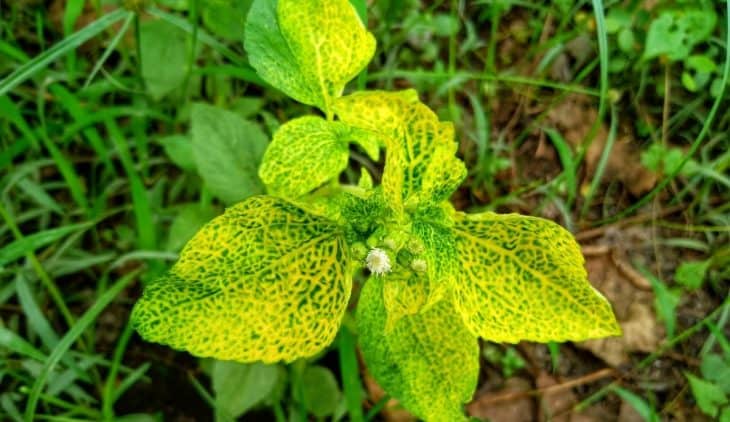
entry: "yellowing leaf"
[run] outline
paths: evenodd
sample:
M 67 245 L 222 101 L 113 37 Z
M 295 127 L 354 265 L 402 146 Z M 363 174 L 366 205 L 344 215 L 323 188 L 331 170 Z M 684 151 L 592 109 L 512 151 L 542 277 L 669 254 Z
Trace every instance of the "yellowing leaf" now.
M 347 247 L 341 237 L 339 228 L 326 220 L 310 215 L 286 201 L 266 196 L 255 196 L 230 208 L 199 231 L 182 251 L 179 260 L 164 277 L 148 286 L 133 310 L 132 319 L 138 332 L 146 339 L 190 352 L 195 355 L 242 362 L 292 360 L 313 355 L 331 343 L 338 329 L 350 295 L 351 284 Z
M 453 228 L 460 267 L 455 285 L 455 305 L 464 317 L 464 322 L 471 332 L 490 341 L 515 343 L 522 340 L 542 342 L 555 341 L 576 341 L 622 334 L 609 303 L 588 281 L 580 248 L 569 232 L 551 221 L 514 214 L 500 215 L 492 213 L 458 216 Z
M 367 132 L 360 129 L 350 127 L 340 122 L 327 121 L 317 116 L 306 116 L 289 121 L 278 129 L 264 155 L 258 174 L 272 193 L 290 198 L 295 198 L 311 191 L 328 181 L 336 178 L 347 166 L 349 155 L 348 140 L 360 144 L 373 159 L 377 159 L 379 148 L 376 140 Z
M 426 421 L 465 421 L 462 405 L 470 400 L 476 385 L 479 366 L 478 358 L 479 348 L 475 337 L 466 329 L 449 301 L 443 300 L 424 312 L 402 317 L 386 334 L 386 315 L 383 299 L 383 278 L 372 277 L 367 281 L 361 293 L 357 314 L 360 346 L 368 368 L 379 384 L 391 395 L 396 398 L 409 410 Z
M 355 77 L 370 61 L 375 51 L 376 41 L 363 25 L 356 11 L 348 0 L 278 0 L 278 14 L 281 30 L 299 64 L 300 70 L 308 84 L 316 87 L 317 101 L 315 105 L 330 114 L 332 101 L 341 95 L 347 82 Z
M 454 140 L 454 132 L 452 123 L 440 122 L 435 114 L 426 106 L 418 101 L 413 90 L 396 92 L 375 91 L 358 93 L 338 99 L 335 105 L 335 111 L 340 120 L 352 126 L 371 131 L 383 139 L 387 149 L 386 164 L 382 182 L 385 196 L 390 205 L 398 212 L 403 212 L 405 208 L 413 209 L 423 204 L 437 203 L 446 199 L 458 186 L 466 175 L 466 170 L 462 162 L 455 157 L 457 146 Z
M 343 136 L 342 123 L 328 122 L 320 117 L 306 116 L 289 121 L 278 129 L 264 155 L 259 174 L 271 193 L 295 198 L 308 192 L 339 175 L 347 167 L 349 152 L 347 141 Z
M 255 0 L 251 8 L 245 30 L 245 42 L 250 62 L 262 78 L 291 97 L 306 104 L 314 105 L 330 114 L 332 101 L 341 95 L 345 85 L 365 67 L 374 54 L 376 41 L 363 25 L 355 10 L 347 0 Z
M 389 274 L 384 278 L 383 287 L 383 302 L 387 317 L 386 322 L 384 327 L 386 334 L 390 332 L 398 321 L 405 316 L 416 314 L 423 310 L 432 295 L 428 281 L 413 272 L 405 271 L 399 273 L 393 273 Z

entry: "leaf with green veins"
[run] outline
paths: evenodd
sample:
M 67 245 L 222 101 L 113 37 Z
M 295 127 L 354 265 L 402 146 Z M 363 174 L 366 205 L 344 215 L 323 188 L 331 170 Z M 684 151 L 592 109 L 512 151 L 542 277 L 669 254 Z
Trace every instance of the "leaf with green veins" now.
M 404 208 L 416 207 L 425 204 L 435 204 L 447 198 L 458 186 L 466 175 L 466 169 L 461 161 L 455 157 L 457 146 L 454 140 L 454 131 L 452 123 L 440 122 L 436 114 L 418 100 L 413 90 L 395 92 L 387 92 L 377 91 L 358 93 L 338 99 L 335 105 L 335 111 L 340 120 L 352 126 L 374 132 L 383 139 L 388 151 L 383 179 L 383 189 L 389 204 L 398 212 L 403 212 Z
M 556 223 L 539 218 L 510 214 L 501 215 L 489 213 L 458 215 L 452 228 L 455 237 L 460 271 L 455 282 L 455 303 L 471 333 L 491 341 L 515 343 L 524 340 L 543 342 L 554 341 L 580 341 L 592 338 L 621 335 L 620 330 L 609 303 L 588 281 L 580 248 L 570 233 Z
M 350 295 L 351 282 L 347 247 L 342 237 L 340 228 L 327 220 L 313 216 L 283 200 L 257 195 L 228 209 L 198 232 L 183 249 L 177 262 L 164 277 L 147 286 L 142 297 L 136 304 L 131 317 L 136 329 L 145 339 L 187 351 L 198 356 L 243 362 L 261 361 L 265 362 L 290 361 L 315 354 L 331 343 L 337 332 Z
M 372 132 L 358 128 L 348 126 L 347 136 L 350 141 L 360 146 L 373 161 L 378 161 L 379 157 L 380 147 L 384 146 L 378 136 Z
M 412 89 L 391 92 L 375 90 L 358 92 L 339 98 L 335 101 L 334 108 L 335 113 L 340 120 L 349 125 L 375 133 L 383 139 L 394 138 L 400 136 L 404 118 L 403 114 L 410 104 L 419 102 L 418 93 Z
M 267 144 L 267 138 L 258 125 L 242 118 L 232 112 L 204 104 L 193 104 L 191 115 L 192 149 L 197 170 L 213 194 L 229 205 L 252 195 L 263 193 L 264 187 L 257 174 L 257 170 Z
M 333 100 L 341 96 L 347 82 L 354 78 L 369 62 L 374 55 L 376 42 L 373 36 L 367 31 L 354 8 L 348 0 L 278 0 L 277 14 L 282 32 L 299 64 L 300 68 L 309 84 L 318 88 L 317 93 L 321 99 L 317 104 L 323 111 L 330 113 Z
M 307 193 L 328 181 L 335 178 L 347 167 L 349 152 L 347 141 L 347 131 L 340 122 L 329 122 L 317 116 L 306 116 L 289 121 L 278 129 L 264 155 L 259 172 L 260 177 L 273 194 L 295 198 Z
M 332 102 L 341 95 L 347 82 L 354 78 L 367 64 L 374 54 L 376 42 L 372 35 L 365 28 L 352 5 L 346 0 L 255 0 L 251 8 L 245 30 L 245 42 L 250 62 L 262 78 L 291 97 L 303 103 L 316 106 L 330 115 Z
M 448 300 L 441 301 L 430 309 L 421 313 L 401 318 L 386 335 L 386 313 L 383 298 L 383 278 L 372 277 L 366 283 L 361 293 L 357 311 L 357 317 L 360 346 L 369 370 L 380 385 L 415 415 L 429 421 L 454 421 L 467 420 L 462 409 L 463 405 L 470 400 L 475 389 L 479 370 L 479 348 L 476 338 L 466 329 Z
M 404 271 L 391 273 L 383 280 L 383 302 L 386 315 L 386 321 L 384 326 L 385 334 L 389 334 L 402 317 L 416 314 L 425 309 L 433 292 L 430 291 L 431 283 L 427 282 L 417 274 L 405 269 Z

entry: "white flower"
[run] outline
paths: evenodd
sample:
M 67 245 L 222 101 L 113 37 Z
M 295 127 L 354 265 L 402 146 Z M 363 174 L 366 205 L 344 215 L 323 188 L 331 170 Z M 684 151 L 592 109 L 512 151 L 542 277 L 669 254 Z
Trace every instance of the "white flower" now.
M 391 271 L 391 264 L 390 259 L 388 255 L 384 250 L 377 248 L 373 248 L 368 252 L 366 259 L 366 263 L 367 267 L 371 272 L 377 276 L 381 276 Z

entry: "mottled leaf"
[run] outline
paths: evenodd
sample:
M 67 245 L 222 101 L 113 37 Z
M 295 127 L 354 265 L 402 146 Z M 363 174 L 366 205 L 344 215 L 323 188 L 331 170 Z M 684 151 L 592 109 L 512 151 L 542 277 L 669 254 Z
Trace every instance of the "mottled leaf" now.
M 479 366 L 478 358 L 479 348 L 475 337 L 466 329 L 449 301 L 443 300 L 426 311 L 401 318 L 386 335 L 386 315 L 383 299 L 383 279 L 373 277 L 367 281 L 361 293 L 357 315 L 361 349 L 370 371 L 380 385 L 414 414 L 428 421 L 455 421 L 466 420 L 463 411 L 463 404 L 470 400 L 476 386 Z
M 165 276 L 147 286 L 142 297 L 135 306 L 132 316 L 136 329 L 145 339 L 188 351 L 195 355 L 242 362 L 292 360 L 318 353 L 334 339 L 349 298 L 351 286 L 347 247 L 341 237 L 339 228 L 326 220 L 313 216 L 285 201 L 271 197 L 257 196 L 248 199 L 230 208 L 199 231 L 184 248 L 178 261 Z
M 524 340 L 543 342 L 554 341 L 576 341 L 621 334 L 609 303 L 588 281 L 580 248 L 569 232 L 553 222 L 539 218 L 508 214 L 483 213 L 457 216 L 453 229 L 458 253 L 459 270 L 455 285 L 455 303 L 471 332 L 490 341 L 515 343 Z
M 278 129 L 264 155 L 259 172 L 260 177 L 273 194 L 295 198 L 308 192 L 328 181 L 335 178 L 347 167 L 349 152 L 346 135 L 347 131 L 341 123 L 327 121 L 319 117 L 306 116 L 289 121 Z
M 338 99 L 335 105 L 335 111 L 340 120 L 352 126 L 373 132 L 383 139 L 387 149 L 386 164 L 382 181 L 385 196 L 392 208 L 398 212 L 403 212 L 405 208 L 414 209 L 422 205 L 438 203 L 448 198 L 466 176 L 466 170 L 462 161 L 454 157 L 458 146 L 454 141 L 454 131 L 452 123 L 439 121 L 437 116 L 426 106 L 418 101 L 413 90 L 396 92 L 373 91 L 357 93 Z
M 280 0 L 276 1 L 256 0 L 252 6 L 246 27 L 246 48 L 251 64 L 263 79 L 298 101 L 318 107 L 330 114 L 332 101 L 341 95 L 346 83 L 353 78 L 367 65 L 375 52 L 375 40 L 362 23 L 355 10 L 347 0 Z

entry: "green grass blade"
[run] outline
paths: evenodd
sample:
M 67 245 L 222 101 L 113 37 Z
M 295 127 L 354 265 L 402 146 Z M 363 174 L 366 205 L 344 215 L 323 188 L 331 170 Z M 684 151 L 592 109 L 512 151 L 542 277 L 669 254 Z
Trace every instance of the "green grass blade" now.
M 75 232 L 89 228 L 92 223 L 80 223 L 42 231 L 18 239 L 0 248 L 0 267 L 8 264 L 24 256 L 37 250 L 42 247 L 61 239 Z
M 58 58 L 69 52 L 74 50 L 87 41 L 132 12 L 122 9 L 118 9 L 95 21 L 82 29 L 64 39 L 43 53 L 22 65 L 12 73 L 2 80 L 0 80 L 0 97 L 4 96 L 17 86 L 43 69 L 49 64 Z
M 125 19 L 120 29 L 111 41 L 100 58 L 95 64 L 84 83 L 83 88 L 88 87 L 91 82 L 119 43 L 128 30 L 130 25 L 134 19 L 135 14 L 129 14 Z
M 616 109 L 612 106 L 611 111 L 611 122 L 608 137 L 602 153 L 600 157 L 588 191 L 584 199 L 584 202 L 580 214 L 580 220 L 585 215 L 589 208 L 593 198 L 599 186 L 614 144 L 616 139 L 618 124 L 618 118 Z
M 563 169 L 563 173 L 568 190 L 567 207 L 569 209 L 575 199 L 577 191 L 577 163 L 575 162 L 575 158 L 569 145 L 564 139 L 560 133 L 553 129 L 546 128 L 545 131 L 555 146 L 559 156 Z
M 356 343 L 355 336 L 346 327 L 342 327 L 339 333 L 338 346 L 343 389 L 346 401 L 350 421 L 355 422 L 362 422 L 364 418 L 362 411 L 362 402 L 363 398 L 362 389 L 356 351 Z
M 156 237 L 157 228 L 154 224 L 151 210 L 148 195 L 143 182 L 135 167 L 135 164 L 123 134 L 117 124 L 113 120 L 107 123 L 107 129 L 110 137 L 116 148 L 122 162 L 123 167 L 128 177 L 131 188 L 133 210 L 135 217 L 137 227 L 138 241 L 138 248 L 145 250 L 155 250 L 157 242 Z
M 124 289 L 137 277 L 139 271 L 135 271 L 125 275 L 100 296 L 96 302 L 79 318 L 77 322 L 64 336 L 47 359 L 41 372 L 36 379 L 29 394 L 28 400 L 24 416 L 26 421 L 33 421 L 35 418 L 38 401 L 48 378 L 51 372 L 67 352 L 71 346 L 96 319 L 99 315 L 119 294 Z
M 0 326 L 0 347 L 5 349 L 33 359 L 39 361 L 46 361 L 47 356 L 37 349 L 31 344 L 14 332 L 4 327 Z
M 54 84 L 49 87 L 50 92 L 61 102 L 71 116 L 76 122 L 80 122 L 87 118 L 88 110 L 84 110 L 79 100 L 69 91 L 63 86 L 59 84 Z M 107 169 L 111 174 L 115 174 L 115 169 L 110 159 L 108 150 L 103 139 L 97 130 L 92 126 L 82 129 L 82 133 L 103 163 Z

